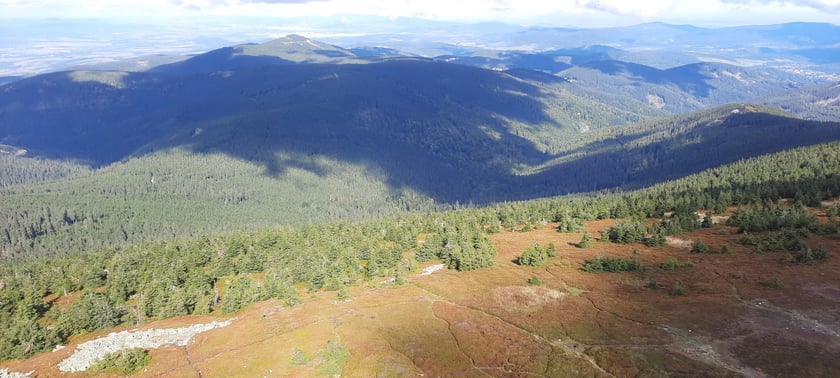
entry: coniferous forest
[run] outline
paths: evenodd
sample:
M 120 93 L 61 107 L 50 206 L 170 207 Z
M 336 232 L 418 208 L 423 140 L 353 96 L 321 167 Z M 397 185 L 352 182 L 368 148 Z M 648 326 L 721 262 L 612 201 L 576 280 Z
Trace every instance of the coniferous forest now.
M 700 208 L 723 212 L 731 206 L 744 207 L 731 218 L 731 222 L 749 232 L 797 227 L 840 236 L 836 216 L 831 224 L 819 226 L 796 209 L 819 205 L 821 200 L 840 196 L 840 145 L 832 143 L 794 149 L 721 166 L 677 180 L 630 192 L 610 192 L 446 210 L 396 214 L 373 220 L 310 223 L 306 225 L 236 231 L 154 241 L 46 258 L 10 259 L 2 267 L 2 320 L 4 325 L 1 350 L 3 358 L 23 358 L 52 348 L 74 334 L 180 315 L 234 312 L 251 303 L 274 297 L 291 306 L 299 302 L 299 287 L 308 291 L 335 290 L 384 277 L 401 277 L 417 269 L 418 262 L 441 260 L 448 268 L 463 271 L 483 268 L 491 264 L 496 251 L 486 236 L 501 229 L 518 230 L 556 221 L 559 230 L 575 230 L 575 224 L 597 219 L 625 219 L 603 235 L 606 239 L 618 243 L 643 242 L 657 244 L 656 236 L 678 234 L 700 226 L 699 219 L 680 220 Z M 69 226 L 85 220 L 76 215 L 39 216 L 48 229 L 55 222 Z M 55 306 L 55 297 L 71 294 L 80 296 L 68 307 Z M 784 198 L 794 199 L 788 210 L 771 205 Z M 636 221 L 651 218 L 664 218 L 649 228 Z

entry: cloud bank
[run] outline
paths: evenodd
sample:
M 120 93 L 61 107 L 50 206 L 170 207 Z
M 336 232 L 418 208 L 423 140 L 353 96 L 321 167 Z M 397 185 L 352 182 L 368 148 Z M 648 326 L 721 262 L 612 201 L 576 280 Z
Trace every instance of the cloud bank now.
M 815 21 L 838 22 L 840 11 L 840 0 L 712 0 L 690 1 L 668 0 L 631 1 L 623 0 L 345 0 L 0 0 L 0 18 L 18 17 L 31 18 L 115 18 L 183 17 L 210 16 L 215 17 L 248 16 L 293 18 L 300 17 L 350 15 L 365 15 L 391 17 L 411 17 L 457 21 L 494 21 L 526 23 L 530 22 L 571 24 L 605 20 L 613 22 L 635 23 L 649 21 L 680 22 L 702 24 L 730 21 L 734 23 L 747 24 L 793 21 Z

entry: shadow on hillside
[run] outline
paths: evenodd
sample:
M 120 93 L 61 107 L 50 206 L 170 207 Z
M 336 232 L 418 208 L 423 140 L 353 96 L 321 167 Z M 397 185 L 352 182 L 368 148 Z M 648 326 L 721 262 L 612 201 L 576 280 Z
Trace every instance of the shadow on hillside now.
M 298 168 L 324 176 L 337 169 L 331 160 L 368 166 L 371 172 L 384 173 L 391 188 L 410 188 L 428 195 L 439 202 L 483 202 L 503 198 L 516 180 L 511 173 L 516 163 L 539 164 L 545 155 L 512 128 L 510 122 L 532 125 L 545 124 L 560 126 L 547 115 L 540 88 L 504 74 L 457 65 L 413 59 L 404 59 L 364 65 L 294 65 L 238 71 L 213 85 L 215 91 L 223 90 L 222 101 L 203 103 L 210 113 L 223 108 L 236 117 L 195 119 L 169 140 L 146 150 L 188 146 L 192 151 L 221 153 L 263 165 L 267 175 L 280 178 L 291 168 Z
M 517 164 L 539 164 L 545 156 L 530 141 L 518 135 L 526 125 L 559 125 L 547 115 L 541 88 L 507 74 L 422 59 L 399 59 L 372 64 L 274 64 L 201 74 L 175 75 L 176 69 L 201 70 L 199 66 L 176 65 L 163 69 L 166 73 L 91 74 L 80 82 L 73 73 L 55 73 L 8 84 L 0 95 L 0 107 L 7 103 L 0 125 L 2 143 L 24 147 L 41 156 L 90 162 L 94 167 L 172 147 L 185 146 L 195 152 L 217 152 L 263 165 L 268 176 L 282 177 L 290 166 L 326 176 L 330 171 L 329 159 L 363 165 L 387 176 L 393 188 L 409 187 L 443 202 L 492 200 L 505 197 L 516 177 L 510 173 Z M 214 65 L 230 56 L 230 49 L 220 49 L 187 62 L 196 65 Z M 243 57 L 247 59 L 277 59 L 262 57 Z
M 716 88 L 709 83 L 714 77 L 706 71 L 704 64 L 690 64 L 664 70 L 644 65 L 614 60 L 606 60 L 588 63 L 582 66 L 594 69 L 611 76 L 627 76 L 637 81 L 661 85 L 673 85 L 688 93 L 698 97 L 708 98 L 711 91 Z
M 739 159 L 799 146 L 840 139 L 840 127 L 767 114 L 722 114 L 726 121 L 681 128 L 679 133 L 667 132 L 675 127 L 668 119 L 634 135 L 605 137 L 560 156 L 547 156 L 521 135 L 523 125 L 558 125 L 547 113 L 540 88 L 506 74 L 457 65 L 410 58 L 373 64 L 345 65 L 271 65 L 216 74 L 176 75 L 145 73 L 128 74 L 118 83 L 76 82 L 65 72 L 9 83 L 0 94 L 1 143 L 26 147 L 34 152 L 51 151 L 47 156 L 106 164 L 130 157 L 178 147 L 201 153 L 219 153 L 263 165 L 267 176 L 281 178 L 293 167 L 324 176 L 340 168 L 335 161 L 367 167 L 371 177 L 382 177 L 395 192 L 406 187 L 427 195 L 440 203 L 480 203 L 531 198 L 620 187 L 631 188 L 675 178 Z M 568 162 L 552 164 L 535 174 L 517 175 L 513 171 L 566 157 Z
M 762 155 L 798 147 L 840 140 L 840 123 L 810 121 L 758 112 L 750 113 L 730 114 L 718 122 L 700 124 L 672 134 L 661 126 L 654 130 L 611 138 L 587 145 L 563 155 L 573 156 L 580 155 L 571 161 L 554 165 L 533 176 L 526 178 L 522 183 L 532 186 L 538 191 L 551 189 L 552 183 L 564 180 L 571 184 L 564 186 L 564 192 L 582 192 L 613 188 L 635 189 L 679 178 L 711 168 Z
M 228 70 L 235 70 L 250 67 L 256 67 L 274 65 L 284 65 L 293 64 L 294 62 L 274 56 L 262 55 L 242 55 L 240 47 L 225 47 L 196 56 L 184 61 L 163 65 L 154 68 L 149 72 L 172 74 L 196 74 Z

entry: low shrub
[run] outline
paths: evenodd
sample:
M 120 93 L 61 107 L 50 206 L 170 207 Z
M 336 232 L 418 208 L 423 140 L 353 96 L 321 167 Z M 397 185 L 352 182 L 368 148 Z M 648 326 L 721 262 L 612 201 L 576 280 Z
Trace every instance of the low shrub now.
M 698 240 L 697 240 L 692 243 L 690 251 L 692 253 L 705 253 L 709 252 L 709 247 L 705 245 L 702 241 Z
M 535 244 L 524 251 L 516 260 L 517 264 L 525 266 L 530 266 L 535 267 L 544 265 L 547 258 L 548 257 L 546 253 L 542 248 Z
M 538 286 L 542 285 L 542 280 L 537 276 L 533 276 L 527 280 L 528 284 L 532 286 Z
M 826 260 L 828 257 L 828 251 L 821 247 L 814 249 L 808 247 L 804 247 L 789 257 L 788 260 L 790 262 L 800 264 L 811 264 L 822 261 Z
M 689 261 L 683 263 L 679 263 L 676 259 L 672 258 L 661 264 L 660 268 L 664 270 L 671 270 L 679 268 L 689 268 L 694 266 L 693 262 Z
M 124 374 L 131 374 L 137 371 L 141 368 L 147 365 L 151 358 L 147 351 L 141 348 L 132 348 L 110 353 L 104 356 L 92 365 L 89 370 L 96 371 L 111 371 Z
M 670 295 L 675 296 L 681 296 L 685 294 L 685 290 L 682 282 L 678 280 L 675 284 L 673 289 L 671 290 Z
M 761 285 L 766 287 L 775 289 L 779 289 L 783 287 L 782 283 L 778 277 L 775 277 L 771 280 L 766 282 L 762 282 Z
M 641 265 L 636 259 L 606 258 L 597 256 L 592 259 L 585 261 L 581 268 L 582 271 L 587 272 L 608 272 L 612 273 L 626 271 L 633 271 L 641 269 Z

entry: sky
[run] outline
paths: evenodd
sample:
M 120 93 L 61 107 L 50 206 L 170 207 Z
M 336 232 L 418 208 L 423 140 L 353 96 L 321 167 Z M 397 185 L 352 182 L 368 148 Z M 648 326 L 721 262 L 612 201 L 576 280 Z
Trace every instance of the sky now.
M 167 19 L 245 17 L 249 16 L 295 18 L 344 15 L 371 15 L 395 18 L 403 17 L 466 22 L 503 22 L 524 25 L 593 27 L 624 25 L 655 21 L 703 26 L 722 26 L 778 23 L 796 21 L 813 21 L 840 24 L 840 0 L 692 0 L 648 0 L 644 1 L 614 0 L 0 0 L 0 18 L 75 18 L 134 21 L 139 20 L 149 21 Z
M 634 25 L 647 22 L 661 22 L 709 27 L 777 24 L 796 21 L 840 23 L 840 0 L 0 0 L 0 76 L 20 76 L 156 54 L 181 55 L 205 52 L 216 48 L 251 42 L 261 42 L 293 33 L 346 47 L 357 45 L 391 46 L 422 55 L 440 54 L 417 41 L 454 44 L 478 43 L 485 48 L 505 48 L 527 50 L 534 46 L 508 40 L 507 35 L 522 26 L 593 28 Z M 481 22 L 507 23 L 508 27 L 490 24 L 459 31 L 458 26 L 448 22 L 476 23 Z M 472 33 L 479 31 L 498 36 L 477 42 Z

